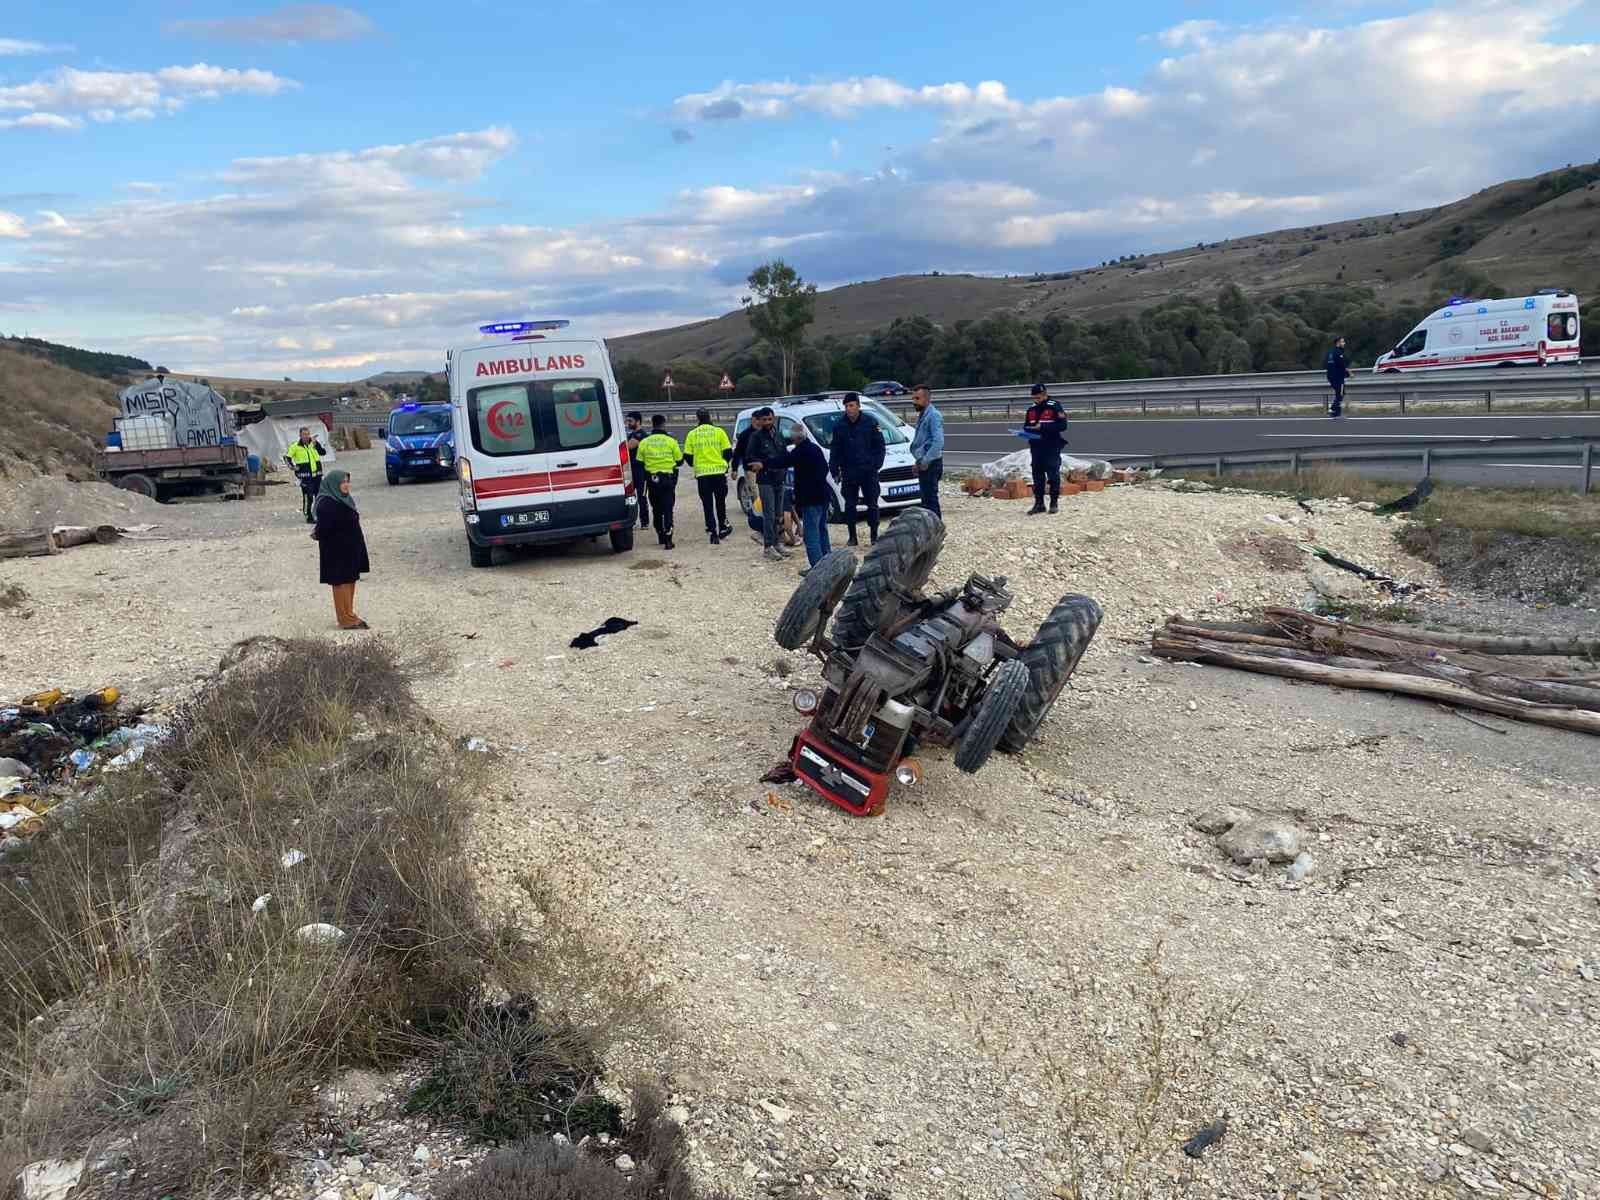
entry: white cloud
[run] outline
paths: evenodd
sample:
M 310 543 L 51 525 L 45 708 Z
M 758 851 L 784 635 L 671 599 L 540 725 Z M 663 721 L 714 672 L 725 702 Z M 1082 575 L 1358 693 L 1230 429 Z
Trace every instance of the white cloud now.
M 297 86 L 295 82 L 265 70 L 223 68 L 202 64 L 174 66 L 151 72 L 88 71 L 67 67 L 59 68 L 26 83 L 0 87 L 0 127 L 72 129 L 82 126 L 85 118 L 98 122 L 143 119 L 176 112 L 195 99 L 216 99 L 229 94 L 272 96 Z
M 918 108 L 949 112 L 1014 111 L 1021 107 L 1008 97 L 1004 84 L 988 80 L 973 87 L 965 83 L 948 83 L 914 87 L 879 75 L 805 84 L 782 81 L 742 83 L 726 81 L 710 91 L 682 96 L 673 102 L 673 113 L 682 119 L 725 120 L 742 118 L 777 119 L 799 112 L 813 112 L 835 117 L 849 117 L 868 110 Z
M 507 127 L 491 127 L 477 131 L 457 133 L 403 144 L 372 147 L 356 151 L 341 151 L 240 159 L 235 161 L 225 176 L 230 182 L 260 185 L 295 183 L 304 186 L 365 183 L 371 185 L 398 186 L 408 175 L 464 182 L 476 179 L 514 148 L 517 136 Z
M 223 40 L 262 44 L 340 41 L 364 37 L 377 31 L 374 23 L 363 14 L 343 6 L 327 4 L 283 5 L 272 12 L 255 16 L 181 20 L 167 23 L 165 30 L 170 33 Z
M 74 48 L 67 45 L 57 45 L 22 39 L 0 38 L 0 57 L 15 56 L 38 56 L 70 52 Z
M 16 214 L 0 210 L 0 238 L 7 238 L 20 239 L 28 236 L 28 231 L 26 223 L 23 218 Z
M 1173 49 L 1182 49 L 1209 46 L 1223 27 L 1219 21 L 1208 19 L 1192 19 L 1178 24 L 1162 31 L 1156 35 L 1156 40 L 1164 46 Z

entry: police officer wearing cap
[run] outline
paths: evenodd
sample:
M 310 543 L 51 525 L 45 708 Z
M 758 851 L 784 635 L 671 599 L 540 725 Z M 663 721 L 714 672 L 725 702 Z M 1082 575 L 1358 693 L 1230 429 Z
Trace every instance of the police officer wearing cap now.
M 1044 497 L 1046 482 L 1049 489 L 1049 512 L 1058 513 L 1061 461 L 1067 421 L 1066 415 L 1061 405 L 1050 397 L 1044 383 L 1037 383 L 1030 389 L 1033 402 L 1026 412 L 1023 429 L 1029 437 L 1034 503 L 1028 516 L 1045 512 Z

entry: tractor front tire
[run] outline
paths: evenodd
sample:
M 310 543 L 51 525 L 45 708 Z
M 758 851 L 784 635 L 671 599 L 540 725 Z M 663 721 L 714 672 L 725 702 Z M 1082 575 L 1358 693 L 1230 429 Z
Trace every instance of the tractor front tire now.
M 1004 661 L 992 676 L 980 702 L 977 713 L 958 744 L 954 758 L 955 765 L 961 772 L 974 773 L 984 765 L 1007 732 L 1027 692 L 1029 681 L 1028 668 L 1018 659 Z
M 851 550 L 841 548 L 833 551 L 812 567 L 790 598 L 776 624 L 774 635 L 775 640 L 784 650 L 798 650 L 809 644 L 839 604 L 857 571 L 857 559 Z
M 866 554 L 841 603 L 833 626 L 832 641 L 842 648 L 856 648 L 891 623 L 902 607 L 901 593 L 916 593 L 928 582 L 945 539 L 945 526 L 939 517 L 921 507 L 905 510 L 892 522 Z
M 1020 752 L 1034 736 L 1095 635 L 1104 614 L 1097 602 L 1085 595 L 1069 594 L 1061 599 L 1042 624 L 1036 637 L 1025 647 L 1016 661 L 1024 664 L 1028 673 L 1028 684 L 1025 696 L 1001 743 L 1002 749 L 1012 753 Z

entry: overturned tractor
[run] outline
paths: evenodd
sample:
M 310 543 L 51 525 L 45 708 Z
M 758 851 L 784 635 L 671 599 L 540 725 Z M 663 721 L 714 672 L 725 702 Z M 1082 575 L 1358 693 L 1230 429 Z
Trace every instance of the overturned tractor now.
M 901 514 L 860 562 L 850 550 L 837 550 L 816 564 L 790 599 L 776 625 L 775 640 L 786 650 L 810 649 L 824 663 L 823 693 L 796 692 L 796 707 L 812 719 L 794 740 L 789 757 L 797 777 L 825 798 L 857 816 L 881 812 L 892 779 L 909 785 L 921 776 L 910 755 L 922 746 L 954 746 L 956 768 L 969 773 L 978 771 L 996 750 L 1020 752 L 1036 733 L 1098 629 L 1102 613 L 1094 599 L 1073 593 L 1061 598 L 1030 643 L 1017 643 L 1000 627 L 999 618 L 1013 600 L 1005 578 L 972 574 L 960 588 L 925 593 L 945 537 L 943 521 L 924 509 Z

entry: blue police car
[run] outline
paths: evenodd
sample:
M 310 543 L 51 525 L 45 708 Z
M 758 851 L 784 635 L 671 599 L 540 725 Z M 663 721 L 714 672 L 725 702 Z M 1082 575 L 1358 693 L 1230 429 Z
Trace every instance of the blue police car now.
M 451 410 L 447 403 L 427 403 L 405 402 L 390 412 L 386 433 L 386 477 L 389 484 L 397 484 L 404 476 L 437 478 L 452 475 L 456 467 Z

